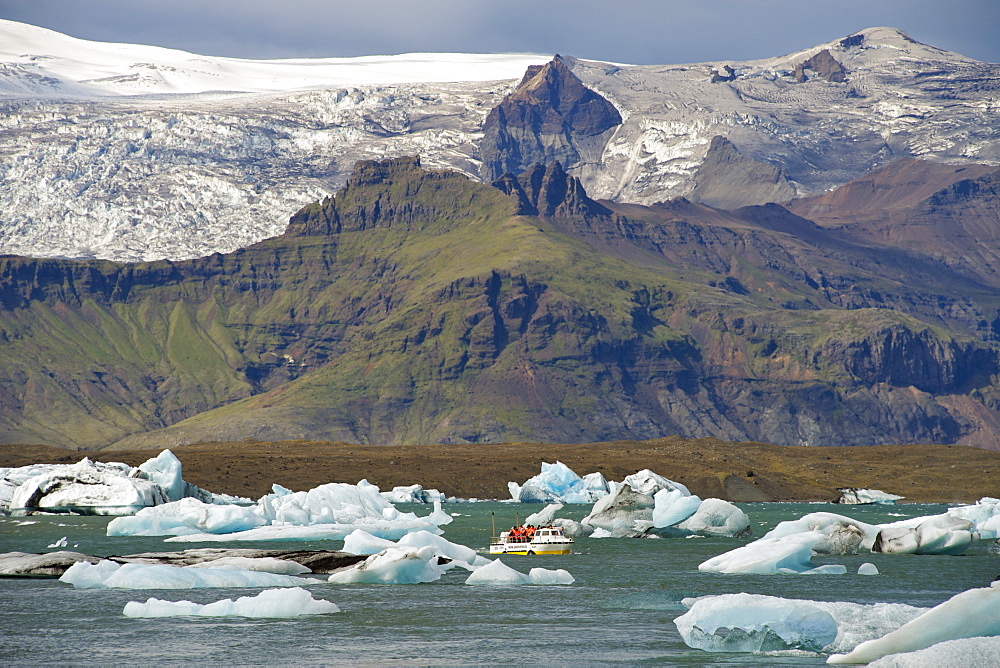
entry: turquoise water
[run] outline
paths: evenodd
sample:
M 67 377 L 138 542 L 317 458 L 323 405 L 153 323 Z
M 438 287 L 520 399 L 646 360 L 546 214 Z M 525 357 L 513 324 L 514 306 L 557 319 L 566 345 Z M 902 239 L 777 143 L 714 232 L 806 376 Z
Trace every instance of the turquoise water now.
M 419 585 L 332 585 L 321 579 L 307 585 L 314 597 L 333 601 L 343 610 L 340 614 L 277 620 L 218 618 L 131 619 L 121 615 L 125 603 L 153 598 L 206 602 L 256 594 L 256 589 L 166 590 L 157 591 L 77 590 L 54 579 L 0 579 L 0 664 L 199 664 L 222 665 L 385 664 L 416 665 L 522 664 L 801 665 L 824 664 L 825 655 L 788 656 L 708 653 L 685 646 L 671 620 L 685 611 L 679 602 L 685 596 L 745 592 L 804 599 L 872 603 L 881 601 L 931 607 L 968 588 L 987 586 L 1000 573 L 1000 565 L 993 541 L 980 542 L 960 557 L 859 555 L 815 558 L 816 563 L 844 563 L 850 573 L 837 576 L 751 576 L 708 574 L 696 570 L 701 561 L 748 542 L 740 539 L 677 538 L 673 539 L 579 539 L 570 556 L 507 556 L 503 562 L 525 573 L 530 567 L 565 568 L 576 577 L 575 585 L 559 587 L 474 587 L 463 584 L 468 572 L 457 568 L 435 583 Z M 184 549 L 198 544 L 170 544 L 156 538 L 104 536 L 108 518 L 82 517 L 0 518 L 0 551 L 46 552 L 49 545 L 66 535 L 70 549 L 101 555 Z M 780 521 L 820 510 L 839 512 L 871 523 L 942 512 L 945 506 L 848 507 L 819 504 L 740 504 L 752 519 L 757 537 Z M 485 550 L 490 534 L 490 512 L 496 512 L 498 527 L 537 510 L 540 506 L 483 503 L 446 505 L 446 510 L 460 515 L 444 529 L 447 540 Z M 312 549 L 340 549 L 341 540 L 256 545 Z M 857 576 L 857 567 L 867 561 L 879 567 L 879 576 Z M 589 508 L 569 506 L 560 515 L 580 520 Z M 426 515 L 429 506 L 399 506 Z

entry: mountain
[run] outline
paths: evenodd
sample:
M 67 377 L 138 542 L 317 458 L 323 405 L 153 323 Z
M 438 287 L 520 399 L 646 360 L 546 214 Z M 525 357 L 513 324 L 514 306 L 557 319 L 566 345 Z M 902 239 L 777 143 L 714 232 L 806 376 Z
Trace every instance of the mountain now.
M 646 66 L 601 63 L 574 58 L 522 55 L 420 54 L 374 58 L 253 61 L 202 56 L 153 47 L 86 42 L 24 24 L 0 20 L 0 202 L 0 252 L 41 257 L 99 258 L 123 261 L 194 258 L 234 250 L 281 233 L 293 211 L 342 187 L 357 160 L 420 154 L 425 166 L 451 169 L 486 181 L 556 159 L 593 197 L 648 205 L 681 196 L 727 206 L 765 204 L 776 198 L 819 195 L 899 159 L 916 157 L 958 164 L 1000 164 L 1000 118 L 992 100 L 1000 96 L 1000 67 L 924 45 L 893 28 L 872 28 L 796 53 L 758 61 Z M 746 194 L 740 202 L 723 202 L 711 194 L 734 178 Z M 726 138 L 732 151 L 709 151 L 716 136 Z M 764 174 L 774 174 L 772 185 L 756 183 Z
M 998 287 L 916 251 L 864 243 L 772 204 L 725 211 L 680 199 L 652 206 L 596 201 L 559 164 L 533 168 L 486 186 L 456 172 L 424 169 L 413 157 L 358 163 L 340 192 L 300 209 L 282 235 L 238 251 L 183 262 L 119 263 L 6 257 L 0 260 L 0 441 L 158 447 L 200 440 L 313 438 L 375 443 L 536 441 L 579 442 L 678 434 L 795 444 L 847 445 L 906 442 L 995 444 L 1000 428 L 1000 347 L 990 322 L 1000 314 Z

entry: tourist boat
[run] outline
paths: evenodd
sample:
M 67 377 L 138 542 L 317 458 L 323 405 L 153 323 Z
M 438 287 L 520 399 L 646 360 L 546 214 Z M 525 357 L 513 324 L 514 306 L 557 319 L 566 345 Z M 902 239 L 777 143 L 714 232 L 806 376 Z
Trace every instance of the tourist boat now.
M 490 554 L 539 555 L 561 555 L 570 554 L 574 543 L 573 538 L 567 536 L 561 527 L 548 526 L 544 527 L 526 527 L 516 526 L 510 530 L 502 532 L 499 536 L 492 537 L 489 550 Z

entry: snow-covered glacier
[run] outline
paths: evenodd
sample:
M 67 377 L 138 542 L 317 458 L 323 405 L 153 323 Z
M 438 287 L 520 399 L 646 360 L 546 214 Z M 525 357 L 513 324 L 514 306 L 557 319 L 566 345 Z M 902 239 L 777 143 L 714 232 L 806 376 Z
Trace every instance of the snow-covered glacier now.
M 409 54 L 389 57 L 255 61 L 209 57 L 161 48 L 87 42 L 23 24 L 0 20 L 0 198 L 7 204 L 0 215 L 0 252 L 45 257 L 93 257 L 126 261 L 183 259 L 230 251 L 283 232 L 291 213 L 341 187 L 356 160 L 420 154 L 425 167 L 453 169 L 477 178 L 482 125 L 488 113 L 514 88 L 528 65 L 546 62 L 550 55 Z M 661 66 L 632 66 L 563 58 L 574 74 L 616 106 L 623 119 L 593 162 L 568 168 L 593 196 L 647 204 L 690 193 L 714 135 L 725 135 L 744 156 L 780 167 L 792 192 L 818 193 L 902 156 L 958 161 L 1000 163 L 1000 67 L 924 45 L 891 28 L 875 28 L 800 52 L 766 60 Z M 824 51 L 846 72 L 836 77 L 815 62 Z

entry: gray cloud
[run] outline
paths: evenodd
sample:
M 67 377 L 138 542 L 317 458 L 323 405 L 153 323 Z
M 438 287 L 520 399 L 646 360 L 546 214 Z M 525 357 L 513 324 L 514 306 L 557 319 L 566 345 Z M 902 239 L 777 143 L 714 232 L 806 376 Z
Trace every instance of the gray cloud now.
M 425 51 L 562 53 L 587 58 L 646 64 L 752 59 L 779 55 L 841 37 L 866 27 L 885 24 L 907 30 L 915 39 L 983 60 L 1000 62 L 1000 42 L 995 35 L 1000 22 L 1000 3 L 992 0 L 834 0 L 821 4 L 787 0 L 511 0 L 490 3 L 484 0 L 272 0 L 174 0 L 155 2 L 139 0 L 0 0 L 0 18 L 26 22 L 86 39 L 153 44 L 205 54 L 257 58 L 347 56 Z

